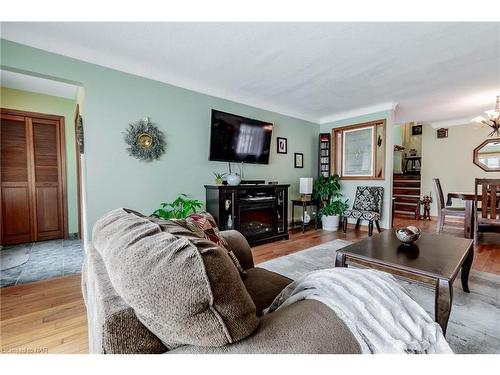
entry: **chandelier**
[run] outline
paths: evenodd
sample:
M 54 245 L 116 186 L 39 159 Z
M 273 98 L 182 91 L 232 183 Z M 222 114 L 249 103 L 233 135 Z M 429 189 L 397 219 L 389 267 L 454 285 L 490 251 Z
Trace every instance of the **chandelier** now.
M 500 95 L 496 97 L 496 106 L 494 110 L 485 111 L 487 118 L 480 116 L 476 117 L 471 121 L 481 124 L 486 125 L 492 128 L 494 130 L 487 136 L 490 137 L 494 136 L 496 137 L 500 137 Z

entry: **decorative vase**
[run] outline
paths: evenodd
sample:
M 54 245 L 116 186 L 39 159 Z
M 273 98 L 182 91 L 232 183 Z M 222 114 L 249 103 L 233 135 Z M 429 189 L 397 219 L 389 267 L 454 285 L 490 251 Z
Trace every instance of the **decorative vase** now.
M 234 173 L 230 173 L 232 174 L 228 174 L 226 178 L 229 185 L 234 186 L 238 186 L 241 182 L 241 178 L 238 174 Z
M 324 215 L 321 217 L 322 225 L 322 229 L 328 231 L 337 231 L 339 226 L 340 216 L 338 215 Z
M 215 181 L 216 185 L 217 185 L 219 186 L 223 184 L 223 179 L 221 178 L 216 178 Z
M 301 218 L 301 219 L 304 224 L 308 224 L 309 223 L 311 219 L 310 215 L 306 212 L 304 212 L 304 214 Z
M 418 227 L 412 226 L 408 226 L 406 227 L 402 227 L 396 230 L 395 232 L 396 236 L 402 243 L 406 245 L 410 245 L 414 242 L 419 239 L 421 235 L 421 231 Z
M 232 216 L 230 215 L 228 215 L 227 224 L 226 223 L 226 228 L 229 230 L 233 228 L 233 223 Z

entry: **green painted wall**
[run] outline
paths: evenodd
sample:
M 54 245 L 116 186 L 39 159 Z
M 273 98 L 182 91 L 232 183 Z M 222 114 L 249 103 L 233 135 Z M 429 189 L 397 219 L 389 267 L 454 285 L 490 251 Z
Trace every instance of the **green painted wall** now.
M 349 199 L 350 208 L 354 200 L 356 188 L 358 186 L 380 186 L 384 187 L 384 201 L 381 225 L 384 228 L 390 228 L 391 204 L 392 189 L 393 153 L 394 138 L 393 119 L 393 111 L 384 111 L 356 117 L 339 120 L 321 125 L 321 133 L 331 132 L 333 128 L 350 125 L 382 119 L 386 119 L 386 153 L 385 180 L 344 180 L 341 182 L 342 186 L 342 192 L 345 197 Z
M 64 116 L 65 120 L 66 165 L 67 183 L 68 228 L 69 233 L 77 233 L 78 229 L 77 184 L 74 121 L 76 103 L 74 100 L 25 91 L 18 90 L 2 87 L 0 87 L 0 107 L 5 108 Z
M 394 124 L 394 144 L 397 145 L 401 145 L 403 144 L 402 129 L 402 125 L 398 124 Z
M 89 230 L 99 216 L 116 207 L 127 207 L 150 214 L 162 201 L 171 200 L 181 191 L 204 201 L 205 194 L 203 185 L 213 183 L 212 171 L 227 171 L 227 163 L 208 162 L 210 111 L 213 108 L 274 123 L 272 150 L 269 165 L 246 165 L 244 171 L 245 178 L 259 178 L 291 184 L 290 197 L 297 197 L 299 177 L 317 176 L 317 154 L 319 125 L 301 120 L 188 90 L 25 46 L 1 39 L 2 68 L 43 76 L 81 85 L 85 88 L 85 108 L 84 113 L 87 226 Z M 128 124 L 148 115 L 165 133 L 167 141 L 167 150 L 160 160 L 148 163 L 129 157 L 123 139 L 123 133 Z M 276 154 L 276 140 L 277 136 L 288 138 L 288 155 Z M 304 169 L 295 169 L 293 165 L 294 152 L 304 152 Z

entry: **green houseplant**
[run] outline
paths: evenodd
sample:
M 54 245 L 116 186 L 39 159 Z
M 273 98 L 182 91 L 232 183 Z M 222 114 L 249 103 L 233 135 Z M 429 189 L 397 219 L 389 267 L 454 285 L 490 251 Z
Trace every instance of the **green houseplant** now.
M 344 201 L 341 199 L 342 195 L 340 192 L 341 187 L 340 178 L 337 174 L 327 177 L 321 176 L 314 181 L 313 188 L 313 198 L 318 200 L 320 203 L 319 215 L 321 216 L 323 230 L 334 231 L 338 230 L 340 219 L 340 217 L 348 207 L 347 200 Z
M 202 206 L 201 200 L 193 199 L 189 198 L 186 194 L 181 194 L 171 203 L 167 202 L 161 203 L 160 208 L 152 213 L 163 219 L 173 219 L 171 218 L 180 219 L 185 218 L 191 214 L 197 212 Z
M 350 206 L 347 204 L 347 200 L 343 201 L 339 199 L 335 200 L 334 200 L 328 204 L 320 208 L 319 212 L 321 216 L 335 216 L 333 215 L 341 216 L 344 212 Z

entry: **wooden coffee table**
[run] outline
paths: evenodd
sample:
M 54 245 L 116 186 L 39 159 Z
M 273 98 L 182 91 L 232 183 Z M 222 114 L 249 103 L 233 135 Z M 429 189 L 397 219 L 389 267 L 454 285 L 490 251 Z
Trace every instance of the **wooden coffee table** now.
M 373 236 L 341 249 L 337 250 L 335 267 L 345 267 L 349 264 L 354 264 L 376 269 L 419 282 L 435 286 L 435 321 L 439 323 L 445 333 L 452 305 L 453 291 L 453 283 L 460 269 L 462 270 L 461 275 L 462 289 L 469 294 L 468 280 L 474 254 L 473 241 L 443 234 L 422 233 L 421 238 L 410 246 L 404 245 L 396 238 L 394 230 L 387 230 L 382 233 Z

